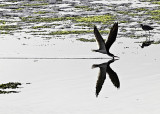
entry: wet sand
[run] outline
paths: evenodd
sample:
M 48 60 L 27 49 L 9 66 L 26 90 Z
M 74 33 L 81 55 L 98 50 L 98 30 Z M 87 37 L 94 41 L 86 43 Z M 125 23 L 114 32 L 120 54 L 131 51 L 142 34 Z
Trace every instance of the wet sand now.
M 121 58 L 110 65 L 113 70 L 117 73 L 120 83 L 120 89 L 115 88 L 107 74 L 101 90 L 98 97 L 96 97 L 96 83 L 98 79 L 99 68 L 93 69 L 91 68 L 93 64 L 99 64 L 107 62 L 110 60 L 109 58 L 100 54 L 96 53 L 89 52 L 88 48 L 88 53 L 78 52 L 74 52 L 72 53 L 68 50 L 64 51 L 74 58 L 83 57 L 82 59 L 32 59 L 33 54 L 29 59 L 0 59 L 1 67 L 0 65 L 1 78 L 1 82 L 8 82 L 12 81 L 24 83 L 32 83 L 29 85 L 22 85 L 25 87 L 18 89 L 21 93 L 13 94 L 1 95 L 1 112 L 6 114 L 13 113 L 20 113 L 24 114 L 31 113 L 55 113 L 62 114 L 77 113 L 75 114 L 84 113 L 91 113 L 95 114 L 100 112 L 102 114 L 107 112 L 112 114 L 121 113 L 151 113 L 156 114 L 160 111 L 158 107 L 159 107 L 159 77 L 160 73 L 159 69 L 160 65 L 159 53 L 157 49 L 160 45 L 154 45 L 150 48 L 142 49 L 137 46 L 137 48 L 130 46 L 129 49 L 124 49 L 123 53 L 119 50 L 113 48 L 113 52 Z M 34 54 L 39 56 L 41 56 L 37 54 L 47 55 L 43 57 L 53 57 L 53 53 L 46 54 L 46 50 L 42 51 L 41 49 L 41 54 L 34 50 Z M 57 57 L 70 57 L 63 53 L 58 54 L 58 48 L 53 52 L 57 52 Z M 21 56 L 29 57 L 27 49 L 23 49 L 25 54 Z M 79 47 L 87 52 L 86 48 L 79 43 Z M 98 58 L 102 57 L 106 57 L 106 59 L 94 59 L 94 57 Z M 122 46 L 117 44 L 113 47 L 120 47 Z M 46 48 L 51 52 L 53 51 L 51 47 L 50 49 Z M 73 46 L 77 46 L 78 42 L 76 45 L 73 42 Z M 89 57 L 93 59 L 83 59 Z M 29 53 L 33 52 L 32 48 Z

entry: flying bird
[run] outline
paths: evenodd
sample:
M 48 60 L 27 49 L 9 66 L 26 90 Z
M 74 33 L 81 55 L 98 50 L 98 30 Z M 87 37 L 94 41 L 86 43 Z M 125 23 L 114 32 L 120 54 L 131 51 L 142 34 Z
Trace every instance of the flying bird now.
M 112 70 L 112 67 L 111 69 L 110 64 L 114 62 L 114 61 L 118 59 L 111 59 L 113 60 L 109 60 L 108 62 L 100 64 L 96 64 L 92 65 L 92 69 L 93 68 L 99 67 L 100 69 L 99 75 L 98 78 L 96 85 L 96 95 L 98 98 L 99 93 L 101 90 L 104 82 L 106 78 L 106 73 L 108 73 L 109 77 L 111 80 L 111 81 L 115 87 L 120 88 L 120 82 L 116 72 Z
M 97 50 L 93 50 L 94 52 L 98 52 L 109 55 L 110 56 L 114 59 L 114 57 L 118 57 L 113 54 L 109 52 L 110 48 L 115 41 L 117 36 L 118 30 L 118 22 L 117 22 L 115 23 L 114 24 L 111 29 L 107 40 L 105 44 L 105 42 L 101 35 L 96 26 L 94 26 L 94 34 L 98 43 L 99 47 L 99 49 Z

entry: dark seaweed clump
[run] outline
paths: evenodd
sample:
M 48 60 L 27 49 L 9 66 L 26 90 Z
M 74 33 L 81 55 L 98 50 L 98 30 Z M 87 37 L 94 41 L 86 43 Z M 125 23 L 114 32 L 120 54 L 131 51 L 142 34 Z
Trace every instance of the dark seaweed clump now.
M 15 89 L 20 88 L 17 86 L 23 85 L 21 83 L 17 82 L 8 82 L 10 83 L 0 84 L 0 89 L 3 89 L 1 90 L 0 90 L 0 94 L 4 94 L 15 93 L 19 93 L 19 91 L 7 90 L 4 89 Z

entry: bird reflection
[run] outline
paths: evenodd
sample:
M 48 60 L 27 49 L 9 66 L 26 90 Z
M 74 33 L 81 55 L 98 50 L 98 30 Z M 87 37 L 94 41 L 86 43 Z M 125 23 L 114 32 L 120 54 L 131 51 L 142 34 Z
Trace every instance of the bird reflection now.
M 147 40 L 141 43 L 143 44 L 140 46 L 142 48 L 150 46 L 154 41 L 153 40 L 151 41 L 149 40 L 148 42 Z
M 100 64 L 96 64 L 92 65 L 92 68 L 96 68 L 99 67 L 100 69 L 99 75 L 98 78 L 96 85 L 96 96 L 98 97 L 99 94 L 102 88 L 104 82 L 106 78 L 106 73 L 108 73 L 109 77 L 111 80 L 111 81 L 115 87 L 119 88 L 120 86 L 120 82 L 118 77 L 116 73 L 117 72 L 114 72 L 110 66 L 110 64 L 114 62 L 114 61 L 118 59 L 111 59 L 113 60 L 109 60 L 108 62 Z

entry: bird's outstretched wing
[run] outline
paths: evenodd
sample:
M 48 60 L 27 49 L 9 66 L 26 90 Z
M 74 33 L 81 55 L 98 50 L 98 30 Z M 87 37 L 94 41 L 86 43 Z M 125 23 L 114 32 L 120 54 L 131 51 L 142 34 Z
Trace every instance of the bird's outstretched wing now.
M 94 34 L 98 43 L 99 47 L 99 50 L 106 50 L 105 43 L 105 42 L 98 30 L 96 26 L 94 26 Z
M 114 24 L 111 29 L 107 40 L 105 46 L 108 53 L 111 46 L 115 41 L 117 36 L 118 30 L 118 22 L 114 23 Z

